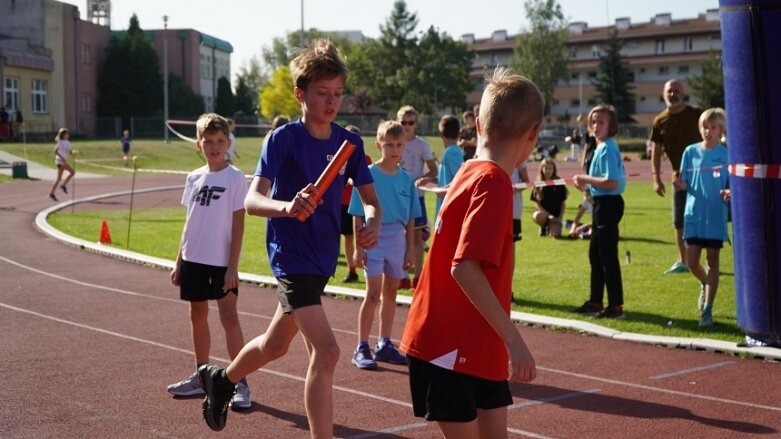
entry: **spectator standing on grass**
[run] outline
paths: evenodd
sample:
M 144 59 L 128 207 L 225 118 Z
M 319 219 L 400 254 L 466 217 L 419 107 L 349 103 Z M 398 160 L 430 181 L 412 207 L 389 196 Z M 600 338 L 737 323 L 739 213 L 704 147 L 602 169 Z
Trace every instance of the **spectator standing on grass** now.
M 681 161 L 682 171 L 674 183 L 676 190 L 683 191 L 686 195 L 686 201 L 684 217 L 683 238 L 686 245 L 686 261 L 691 272 L 700 283 L 700 289 L 697 305 L 701 313 L 699 326 L 705 327 L 713 326 L 712 310 L 719 283 L 719 254 L 724 241 L 728 241 L 727 228 L 727 205 L 721 194 L 728 188 L 728 173 L 726 167 L 729 163 L 727 149 L 719 140 L 726 132 L 726 118 L 723 108 L 711 108 L 703 112 L 699 119 L 699 124 L 702 141 L 689 146 L 684 150 Z M 707 271 L 700 263 L 701 252 L 706 249 Z
M 210 301 L 216 301 L 230 358 L 235 358 L 244 345 L 244 337 L 240 325 L 237 309 L 239 280 L 238 269 L 244 231 L 244 220 L 245 212 L 243 204 L 248 188 L 243 172 L 229 164 L 226 159 L 226 152 L 229 146 L 229 126 L 227 120 L 213 112 L 200 116 L 196 123 L 197 135 L 196 145 L 208 163 L 188 174 L 181 202 L 187 209 L 185 223 L 174 269 L 170 273 L 171 282 L 180 288 L 180 298 L 190 304 L 189 314 L 195 363 L 195 372 L 186 379 L 168 386 L 167 391 L 176 396 L 189 396 L 204 395 L 205 391 L 198 378 L 197 368 L 209 363 L 211 340 L 208 318 Z M 251 408 L 250 389 L 243 377 L 237 384 L 231 407 L 235 410 Z
M 666 107 L 654 120 L 650 139 L 653 143 L 652 148 L 652 170 L 655 192 L 660 196 L 665 196 L 665 186 L 662 179 L 661 168 L 662 155 L 666 154 L 672 167 L 672 175 L 671 182 L 678 179 L 682 170 L 680 165 L 683 152 L 686 147 L 701 140 L 698 127 L 699 118 L 702 111 L 686 104 L 683 84 L 676 79 L 671 79 L 664 84 L 663 95 Z M 678 250 L 678 260 L 664 273 L 669 274 L 687 272 L 685 245 L 683 241 L 683 218 L 686 200 L 686 191 L 675 189 L 673 195 L 673 223 L 675 230 L 675 237 Z
M 69 141 L 69 130 L 66 128 L 60 128 L 55 138 L 56 144 L 53 150 L 57 172 L 56 177 L 50 190 L 49 198 L 54 201 L 58 201 L 55 195 L 55 190 L 59 187 L 63 193 L 68 194 L 67 185 L 75 175 L 75 171 L 69 163 L 68 159 L 72 151 L 72 147 Z M 60 186 L 60 182 L 65 171 L 67 171 L 68 175 Z
M 418 121 L 418 114 L 414 107 L 408 105 L 400 108 L 397 113 L 397 121 L 405 128 L 405 148 L 401 166 L 416 180 L 426 177 L 434 181 L 437 177 L 437 164 L 429 144 L 423 139 L 415 134 Z M 417 193 L 421 209 L 421 214 L 415 221 L 415 251 L 414 276 L 411 284 L 408 278 L 404 278 L 400 284 L 400 289 L 415 288 L 423 262 L 425 244 L 424 231 L 429 228 L 424 193 L 420 188 Z
M 539 134 L 544 110 L 543 99 L 538 89 L 531 81 L 499 68 L 490 80 L 483 95 L 477 126 L 480 134 L 479 159 L 467 161 L 458 172 L 449 189 L 434 228 L 434 239 L 409 311 L 401 345 L 408 358 L 410 390 L 414 415 L 437 423 L 444 437 L 483 438 L 507 438 L 507 406 L 513 403 L 509 382 L 530 382 L 537 376 L 535 362 L 518 329 L 510 320 L 512 257 L 512 187 L 509 174 L 529 156 Z
M 626 183 L 626 176 L 619 148 L 614 138 L 618 131 L 618 121 L 615 109 L 611 106 L 600 105 L 592 109 L 588 115 L 587 122 L 590 131 L 597 141 L 588 175 L 574 175 L 573 182 L 579 190 L 589 189 L 593 202 L 593 220 L 592 235 L 589 247 L 589 261 L 591 266 L 590 283 L 590 298 L 573 312 L 590 315 L 600 318 L 620 319 L 624 317 L 623 308 L 623 288 L 620 264 L 618 256 L 619 224 L 624 214 L 624 201 L 621 195 L 624 191 Z M 604 289 L 607 289 L 608 307 L 603 307 Z
M 404 141 L 404 128 L 396 121 L 385 121 L 380 124 L 377 131 L 376 145 L 381 157 L 369 167 L 383 212 L 377 247 L 365 250 L 356 245 L 355 259 L 357 264 L 365 267 L 366 291 L 358 316 L 358 341 L 351 363 L 360 369 L 375 369 L 378 361 L 395 364 L 406 364 L 406 359 L 391 342 L 391 335 L 395 313 L 398 284 L 406 275 L 414 260 L 414 220 L 421 212 L 412 178 L 399 164 L 403 155 Z M 357 229 L 363 227 L 365 214 L 357 191 L 353 191 L 349 209 Z M 378 341 L 373 353 L 368 342 L 378 302 L 380 306 Z
M 367 224 L 356 231 L 356 245 L 367 249 L 375 246 L 381 221 L 381 209 L 364 156 L 362 139 L 333 122 L 343 101 L 347 69 L 335 45 L 330 40 L 320 39 L 301 51 L 290 63 L 295 97 L 302 109 L 302 117 L 273 131 L 265 146 L 245 201 L 245 207 L 249 215 L 267 217 L 266 239 L 270 265 L 277 280 L 279 304 L 265 333 L 251 340 L 225 369 L 209 363 L 199 369 L 199 378 L 207 393 L 202 408 L 205 420 L 213 431 L 223 430 L 227 420 L 227 408 L 236 383 L 242 378 L 286 354 L 291 343 L 300 331 L 309 356 L 305 381 L 304 402 L 311 437 L 333 437 L 333 380 L 340 353 L 338 344 L 321 302 L 325 287 L 335 271 L 339 253 L 340 196 L 347 179 L 351 178 L 364 204 Z M 314 184 L 345 139 L 357 147 L 329 188 L 319 195 L 321 203 L 317 201 L 318 190 Z M 306 215 L 304 222 L 298 219 L 299 214 Z
M 477 145 L 477 134 L 475 122 L 475 114 L 471 111 L 465 111 L 462 115 L 464 125 L 460 130 L 458 134 L 458 146 L 462 149 L 463 155 L 463 161 L 469 160 L 475 157 Z

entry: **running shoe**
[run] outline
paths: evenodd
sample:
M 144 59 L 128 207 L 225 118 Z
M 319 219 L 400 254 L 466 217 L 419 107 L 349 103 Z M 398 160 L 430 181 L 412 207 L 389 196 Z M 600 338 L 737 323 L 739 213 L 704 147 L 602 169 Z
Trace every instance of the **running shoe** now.
M 396 348 L 392 343 L 387 342 L 382 345 L 378 344 L 375 349 L 375 360 L 378 361 L 385 362 L 393 364 L 407 364 L 407 360 L 405 356 L 399 352 Z
M 245 410 L 251 408 L 252 404 L 249 387 L 245 379 L 241 379 L 236 385 L 236 390 L 231 402 L 231 408 L 236 411 Z
M 589 301 L 586 301 L 582 306 L 573 310 L 576 313 L 595 316 L 604 310 L 603 305 L 601 304 Z
M 710 309 L 704 309 L 702 312 L 698 326 L 701 327 L 712 327 L 714 323 L 713 320 L 712 314 L 712 310 Z
M 624 315 L 623 310 L 621 305 L 617 305 L 613 306 L 610 306 L 604 309 L 596 315 L 596 318 L 603 319 L 601 318 L 616 319 L 624 319 Z
M 166 390 L 173 395 L 185 397 L 189 396 L 204 395 L 204 391 L 199 382 L 197 370 L 189 377 L 183 380 L 168 386 Z
M 67 189 L 65 185 L 61 185 L 60 187 L 63 192 L 63 193 L 67 194 L 68 193 Z
M 224 369 L 212 364 L 204 364 L 198 370 L 198 374 L 201 385 L 206 394 L 202 406 L 203 416 L 208 426 L 214 431 L 220 431 L 226 426 L 228 407 L 235 391 L 235 386 L 226 378 Z
M 54 193 L 50 193 L 49 196 L 50 199 L 54 201 L 58 201 L 58 200 Z
M 358 282 L 359 280 L 358 274 L 354 272 L 350 272 L 342 281 L 342 282 L 347 283 Z
M 377 364 L 372 355 L 371 349 L 368 344 L 361 343 L 357 348 L 353 355 L 352 364 L 361 369 L 376 369 Z
M 673 264 L 670 268 L 664 271 L 664 274 L 669 274 L 684 273 L 689 272 L 689 269 L 687 265 L 679 261 Z

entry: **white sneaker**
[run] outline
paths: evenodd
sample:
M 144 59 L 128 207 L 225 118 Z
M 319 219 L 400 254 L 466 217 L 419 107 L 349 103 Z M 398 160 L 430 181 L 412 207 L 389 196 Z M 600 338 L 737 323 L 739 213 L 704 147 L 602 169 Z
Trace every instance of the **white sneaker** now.
M 197 372 L 194 372 L 191 376 L 186 379 L 168 386 L 166 391 L 176 396 L 187 396 L 206 395 L 200 384 Z
M 236 386 L 236 390 L 232 399 L 231 406 L 232 410 L 245 410 L 251 408 L 252 404 L 249 387 L 244 380 L 240 380 Z

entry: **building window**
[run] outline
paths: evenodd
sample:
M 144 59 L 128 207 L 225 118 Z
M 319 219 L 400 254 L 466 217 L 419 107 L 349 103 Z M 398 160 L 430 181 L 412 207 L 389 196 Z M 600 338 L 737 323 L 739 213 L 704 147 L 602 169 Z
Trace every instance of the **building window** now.
M 588 73 L 588 78 L 596 78 L 597 76 L 597 72 L 595 71 L 591 71 L 589 72 Z
M 687 65 L 683 65 L 678 67 L 678 73 L 681 74 L 688 74 L 689 72 L 689 66 Z
M 659 73 L 660 75 L 664 75 L 669 74 L 669 67 L 667 66 L 660 66 L 659 69 Z
M 593 45 L 592 48 L 592 58 L 600 58 L 601 54 L 600 51 L 600 47 L 597 45 Z
M 90 58 L 90 52 L 91 48 L 90 46 L 86 44 L 82 44 L 80 53 L 81 61 L 82 64 L 89 64 L 91 63 Z
M 15 110 L 19 108 L 19 79 L 14 77 L 6 77 L 5 80 L 4 93 L 4 97 L 3 101 L 4 105 L 7 109 L 13 109 Z
M 665 52 L 665 47 L 664 40 L 656 40 L 655 45 L 655 52 L 657 55 L 662 54 Z
M 596 99 L 592 98 L 591 98 L 587 100 L 588 106 L 594 107 L 593 106 L 597 105 L 597 103 Z
M 571 105 L 571 107 L 579 107 L 580 105 L 580 100 L 578 99 L 573 99 Z
M 46 80 L 33 79 L 31 84 L 32 96 L 32 113 L 48 113 L 48 84 Z
M 498 64 L 498 59 L 497 54 L 491 54 L 491 57 L 490 66 L 497 66 Z
M 82 96 L 81 102 L 82 112 L 85 113 L 92 113 L 93 111 L 93 103 L 92 94 L 90 93 L 84 93 Z
M 640 96 L 639 100 L 641 101 L 639 102 L 645 102 L 646 100 L 647 99 L 643 96 Z
M 685 37 L 683 40 L 683 51 L 685 52 L 689 52 L 693 50 L 693 39 L 690 37 Z

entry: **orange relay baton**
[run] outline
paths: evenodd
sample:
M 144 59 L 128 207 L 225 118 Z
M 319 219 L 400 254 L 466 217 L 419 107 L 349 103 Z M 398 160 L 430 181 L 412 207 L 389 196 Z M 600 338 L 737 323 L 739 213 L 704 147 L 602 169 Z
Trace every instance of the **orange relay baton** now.
M 356 146 L 346 139 L 337 151 L 335 155 L 315 182 L 315 186 L 318 190 L 312 197 L 315 203 L 319 202 L 323 194 L 327 191 L 337 174 L 345 164 L 354 151 Z M 301 211 L 295 217 L 300 221 L 305 221 L 309 215 L 307 212 Z

